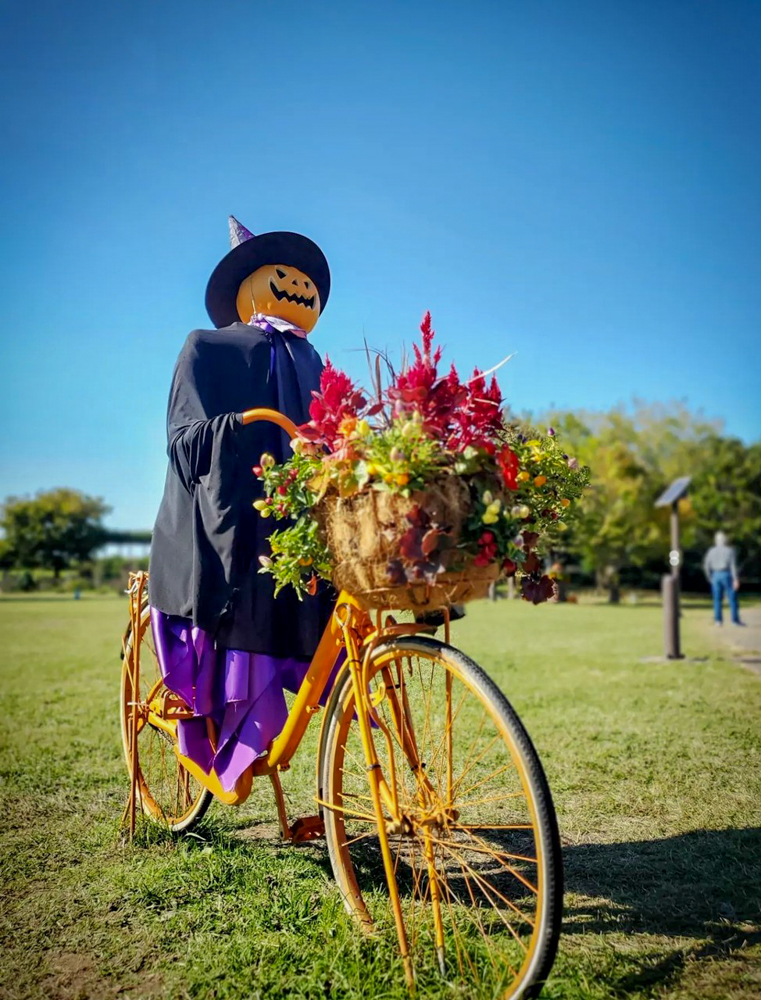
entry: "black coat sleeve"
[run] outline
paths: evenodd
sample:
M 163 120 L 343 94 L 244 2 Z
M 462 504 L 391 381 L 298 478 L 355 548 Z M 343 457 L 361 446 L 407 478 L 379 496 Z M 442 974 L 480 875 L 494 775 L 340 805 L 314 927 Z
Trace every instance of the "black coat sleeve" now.
M 211 419 L 193 421 L 175 432 L 168 440 L 168 453 L 170 464 L 185 488 L 190 492 L 210 471 L 212 455 L 215 440 L 222 434 L 229 433 L 237 426 L 237 414 L 227 413 Z
M 218 448 L 220 438 L 239 435 L 252 436 L 243 428 L 240 412 L 233 411 L 217 412 L 221 386 L 212 380 L 218 377 L 219 364 L 210 363 L 208 346 L 201 343 L 191 334 L 181 352 L 175 367 L 170 394 L 167 418 L 167 451 L 170 465 L 186 490 L 190 493 L 210 472 L 216 443 Z M 256 365 L 249 371 L 251 398 L 251 405 L 258 405 L 263 391 L 256 384 L 266 372 L 266 366 Z

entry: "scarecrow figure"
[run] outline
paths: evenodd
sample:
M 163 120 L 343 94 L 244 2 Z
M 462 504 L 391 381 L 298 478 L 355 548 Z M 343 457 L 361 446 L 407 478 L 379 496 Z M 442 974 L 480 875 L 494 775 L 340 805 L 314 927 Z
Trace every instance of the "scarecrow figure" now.
M 251 470 L 266 451 L 282 462 L 288 455 L 288 437 L 272 423 L 242 424 L 243 410 L 266 406 L 284 413 L 298 425 L 307 421 L 312 391 L 317 389 L 323 362 L 307 338 L 327 302 L 330 289 L 329 265 L 319 247 L 303 235 L 278 231 L 256 236 L 230 216 L 231 249 L 211 275 L 206 292 L 206 307 L 216 330 L 194 330 L 186 340 L 175 367 L 169 399 L 167 422 L 169 464 L 163 498 L 153 532 L 150 568 L 151 619 L 157 652 L 166 686 L 179 695 L 198 716 L 179 724 L 180 751 L 209 772 L 213 769 L 227 792 L 280 731 L 287 716 L 283 688 L 298 689 L 330 613 L 329 595 L 325 591 L 302 603 L 285 592 L 274 601 L 272 577 L 257 573 L 259 554 L 266 551 L 270 526 L 251 507 L 261 495 L 261 485 Z

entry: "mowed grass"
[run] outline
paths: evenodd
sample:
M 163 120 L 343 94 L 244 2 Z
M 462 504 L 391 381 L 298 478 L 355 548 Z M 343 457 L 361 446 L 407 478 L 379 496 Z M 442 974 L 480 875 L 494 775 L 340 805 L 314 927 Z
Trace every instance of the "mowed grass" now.
M 58 598 L 0 599 L 1 824 L 0 995 L 5 998 L 138 998 L 407 997 L 399 962 L 357 931 L 343 911 L 322 841 L 296 848 L 278 844 L 271 787 L 262 781 L 239 811 L 214 804 L 197 835 L 175 839 L 142 826 L 136 843 L 124 845 L 118 833 L 127 787 L 118 726 L 119 648 L 127 604 L 114 598 Z M 566 873 L 566 912 L 560 954 L 543 996 L 567 1000 L 629 997 L 722 1000 L 761 996 L 761 679 L 712 647 L 707 605 L 689 601 L 684 620 L 685 649 L 692 662 L 642 662 L 661 651 L 661 611 L 655 604 L 542 606 L 506 601 L 472 605 L 454 640 L 493 676 L 519 711 L 545 764 L 559 815 Z M 313 812 L 314 764 L 318 727 L 314 723 L 284 783 L 293 816 Z

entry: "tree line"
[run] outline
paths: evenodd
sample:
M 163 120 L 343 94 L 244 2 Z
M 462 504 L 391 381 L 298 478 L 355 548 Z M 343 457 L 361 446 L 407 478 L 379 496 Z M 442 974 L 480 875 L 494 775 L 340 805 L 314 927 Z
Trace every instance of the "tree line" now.
M 721 422 L 708 420 L 681 403 L 651 404 L 636 402 L 628 407 L 617 407 L 605 412 L 554 411 L 544 414 L 541 421 L 555 427 L 570 453 L 592 469 L 591 484 L 556 546 L 560 561 L 578 566 L 579 570 L 617 601 L 621 586 L 656 586 L 667 565 L 669 545 L 669 510 L 653 506 L 657 498 L 675 478 L 691 475 L 690 489 L 679 505 L 683 559 L 682 579 L 685 590 L 706 587 L 701 561 L 717 530 L 724 530 L 737 549 L 740 571 L 745 583 L 757 589 L 761 583 L 761 440 L 750 444 L 724 433 Z

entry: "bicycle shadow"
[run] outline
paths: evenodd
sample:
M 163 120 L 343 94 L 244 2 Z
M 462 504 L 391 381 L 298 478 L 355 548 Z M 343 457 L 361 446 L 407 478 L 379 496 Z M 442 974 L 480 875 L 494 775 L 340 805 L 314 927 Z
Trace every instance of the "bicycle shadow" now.
M 667 985 L 679 977 L 687 960 L 691 962 L 728 958 L 735 952 L 761 942 L 761 900 L 758 889 L 761 884 L 761 828 L 692 832 L 668 838 L 637 842 L 574 845 L 564 848 L 566 902 L 563 935 L 616 933 L 650 935 L 693 940 L 694 944 L 664 943 L 663 953 L 653 961 L 652 940 L 639 970 L 626 975 L 615 984 L 622 993 Z
M 639 934 L 647 938 L 639 960 L 635 948 L 626 950 L 626 971 L 601 973 L 613 981 L 617 995 L 654 991 L 677 983 L 687 964 L 726 960 L 761 941 L 761 828 L 753 828 L 698 831 L 654 840 L 566 846 L 563 850 L 565 893 L 562 938 L 576 935 L 627 936 L 633 944 Z M 360 883 L 374 884 L 381 892 L 385 877 L 377 846 L 364 841 L 352 855 Z M 330 877 L 332 872 L 323 840 L 299 846 L 314 865 Z M 420 888 L 403 858 L 397 873 L 402 896 Z M 516 848 L 515 840 L 499 836 L 502 848 Z M 270 843 L 268 849 L 288 851 L 294 847 Z M 244 842 L 236 837 L 237 849 L 244 848 Z M 521 893 L 521 886 L 514 886 L 516 899 Z

